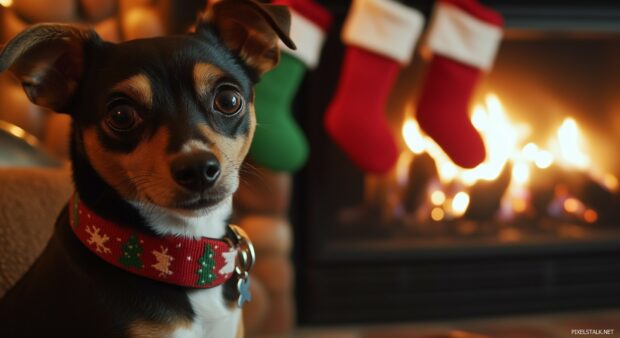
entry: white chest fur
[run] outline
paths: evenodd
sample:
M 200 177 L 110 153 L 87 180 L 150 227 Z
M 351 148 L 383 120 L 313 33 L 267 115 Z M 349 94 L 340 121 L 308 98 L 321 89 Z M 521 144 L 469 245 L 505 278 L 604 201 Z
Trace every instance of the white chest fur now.
M 173 333 L 173 338 L 236 338 L 239 327 L 239 322 L 241 319 L 241 311 L 234 303 L 230 304 L 223 299 L 222 292 L 222 286 L 210 289 L 189 291 L 188 296 L 196 316 L 190 328 L 179 329 Z
M 186 291 L 196 317 L 190 327 L 177 329 L 173 334 L 172 338 L 233 338 L 237 336 L 241 317 L 241 310 L 233 303 L 228 302 L 224 299 L 222 285 L 211 289 L 192 290 Z M 147 219 L 155 232 L 164 235 L 176 235 L 182 237 L 191 237 L 196 238 L 200 237 L 221 238 L 225 235 L 227 223 L 232 207 L 232 198 L 228 198 L 216 206 L 199 215 L 181 215 L 161 208 L 145 207 L 135 203 L 140 210 L 144 210 L 143 214 Z

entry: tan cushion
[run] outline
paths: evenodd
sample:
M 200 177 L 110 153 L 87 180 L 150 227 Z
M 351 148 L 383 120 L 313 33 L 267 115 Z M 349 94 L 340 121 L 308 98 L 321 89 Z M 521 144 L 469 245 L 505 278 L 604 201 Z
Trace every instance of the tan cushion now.
M 44 248 L 51 235 L 56 218 L 67 201 L 73 189 L 69 169 L 14 169 L 0 168 L 0 298 L 25 273 Z

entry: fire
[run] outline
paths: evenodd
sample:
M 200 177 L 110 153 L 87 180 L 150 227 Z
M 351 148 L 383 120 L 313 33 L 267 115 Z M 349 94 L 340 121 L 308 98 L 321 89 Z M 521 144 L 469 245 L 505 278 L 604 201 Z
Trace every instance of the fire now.
M 619 187 L 619 183 L 617 178 L 613 175 L 608 173 L 604 175 L 602 180 L 604 186 L 611 191 L 617 191 Z
M 498 177 L 506 164 L 517 151 L 517 147 L 519 143 L 529 131 L 529 127 L 511 122 L 502 104 L 497 96 L 490 93 L 486 98 L 484 106 L 480 105 L 475 107 L 471 118 L 473 126 L 481 133 L 487 152 L 487 159 L 474 169 L 464 169 L 456 166 L 436 143 L 421 131 L 416 121 L 412 118 L 408 118 L 403 125 L 402 132 L 406 144 L 413 154 L 429 153 L 433 158 L 437 165 L 441 182 L 447 185 L 455 180 L 467 186 L 471 186 L 480 180 L 492 181 Z
M 534 143 L 527 143 L 521 151 L 523 158 L 527 161 L 533 164 L 540 169 L 545 169 L 550 167 L 554 162 L 554 157 L 552 153 L 546 150 L 541 149 Z
M 523 162 L 518 162 L 520 163 L 515 163 L 515 164 L 512 169 L 512 177 L 516 184 L 523 185 L 524 185 L 529 181 L 530 175 L 530 168 L 527 164 Z
M 414 154 L 421 154 L 426 151 L 427 145 L 427 139 L 423 136 L 418 124 L 414 119 L 409 119 L 405 121 L 402 129 L 402 133 L 407 146 Z
M 543 150 L 538 152 L 534 160 L 535 165 L 540 169 L 544 169 L 548 168 L 552 165 L 554 161 L 554 157 L 549 151 Z
M 469 205 L 470 199 L 469 195 L 465 192 L 461 191 L 456 194 L 452 200 L 451 207 L 453 216 L 458 217 L 464 215 Z
M 0 0 L 0 6 L 9 8 L 8 7 L 12 6 L 13 2 L 13 0 Z
M 441 221 L 444 219 L 445 213 L 442 208 L 436 207 L 432 209 L 431 214 L 431 218 L 435 221 Z
M 610 191 L 616 191 L 620 186 L 617 178 L 610 174 L 597 174 L 597 170 L 592 168 L 592 161 L 585 151 L 586 145 L 585 139 L 576 121 L 569 117 L 563 121 L 550 141 L 550 149 L 545 149 L 534 143 L 526 141 L 532 129 L 529 125 L 512 122 L 505 107 L 497 96 L 491 93 L 486 96 L 483 104 L 475 105 L 471 117 L 472 124 L 479 132 L 485 144 L 487 156 L 484 162 L 472 169 L 464 169 L 456 166 L 436 143 L 422 132 L 412 113 L 407 114 L 408 118 L 403 124 L 402 133 L 405 143 L 413 156 L 428 153 L 434 160 L 437 167 L 440 185 L 428 193 L 429 200 L 433 206 L 430 216 L 435 221 L 459 217 L 465 214 L 470 202 L 470 197 L 466 190 L 480 180 L 491 181 L 497 179 L 509 162 L 512 166 L 510 183 L 502 199 L 502 214 L 507 215 L 525 212 L 529 204 L 529 185 L 533 168 L 546 169 L 557 163 L 567 168 L 582 170 L 589 169 L 592 176 Z M 568 213 L 579 209 L 587 222 L 594 222 L 598 217 L 595 211 L 585 208 L 578 199 L 570 199 L 564 207 Z M 465 187 L 465 191 L 460 191 L 453 196 L 446 196 L 449 186 Z
M 557 132 L 557 142 L 559 150 L 558 150 L 560 162 L 566 166 L 581 169 L 586 169 L 591 165 L 591 161 L 588 155 L 583 150 L 583 143 L 582 136 L 576 121 L 572 118 L 568 118 L 563 121 Z
M 446 198 L 445 194 L 443 191 L 439 190 L 434 190 L 436 191 L 433 191 L 430 197 L 432 204 L 437 206 L 441 205 L 445 202 Z

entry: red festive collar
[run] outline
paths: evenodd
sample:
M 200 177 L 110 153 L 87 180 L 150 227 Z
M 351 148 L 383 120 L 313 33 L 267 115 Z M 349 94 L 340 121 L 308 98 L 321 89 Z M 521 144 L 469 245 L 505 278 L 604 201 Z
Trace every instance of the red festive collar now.
M 70 213 L 70 226 L 79 239 L 88 249 L 107 262 L 123 270 L 145 277 L 166 283 L 193 288 L 211 288 L 222 284 L 234 276 L 238 277 L 239 299 L 240 306 L 249 298 L 249 294 L 243 295 L 249 285 L 247 272 L 253 263 L 254 255 L 251 244 L 244 233 L 234 226 L 230 226 L 238 238 L 231 240 L 227 238 L 222 240 L 209 238 L 191 239 L 172 236 L 158 237 L 126 227 L 122 227 L 99 216 L 82 203 L 76 192 L 69 203 Z M 242 259 L 242 268 L 236 265 L 238 254 Z

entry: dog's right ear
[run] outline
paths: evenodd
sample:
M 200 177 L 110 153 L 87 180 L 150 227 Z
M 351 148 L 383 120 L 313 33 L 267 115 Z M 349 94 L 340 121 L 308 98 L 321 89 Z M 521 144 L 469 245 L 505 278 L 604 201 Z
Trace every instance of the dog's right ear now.
M 226 47 L 239 56 L 251 70 L 259 76 L 271 69 L 278 63 L 280 53 L 278 45 L 278 39 L 290 48 L 295 49 L 295 45 L 289 36 L 291 19 L 290 12 L 286 6 L 265 4 L 252 0 L 222 0 L 209 7 L 209 9 L 199 17 L 197 28 L 198 32 L 206 26 L 210 26 L 214 28 Z
M 36 104 L 63 113 L 77 89 L 84 71 L 84 60 L 85 49 L 89 43 L 97 43 L 101 41 L 97 34 L 92 30 L 81 29 L 74 26 L 58 24 L 38 24 L 22 32 L 8 42 L 0 52 L 0 72 L 7 70 L 14 74 L 21 83 L 29 99 Z

